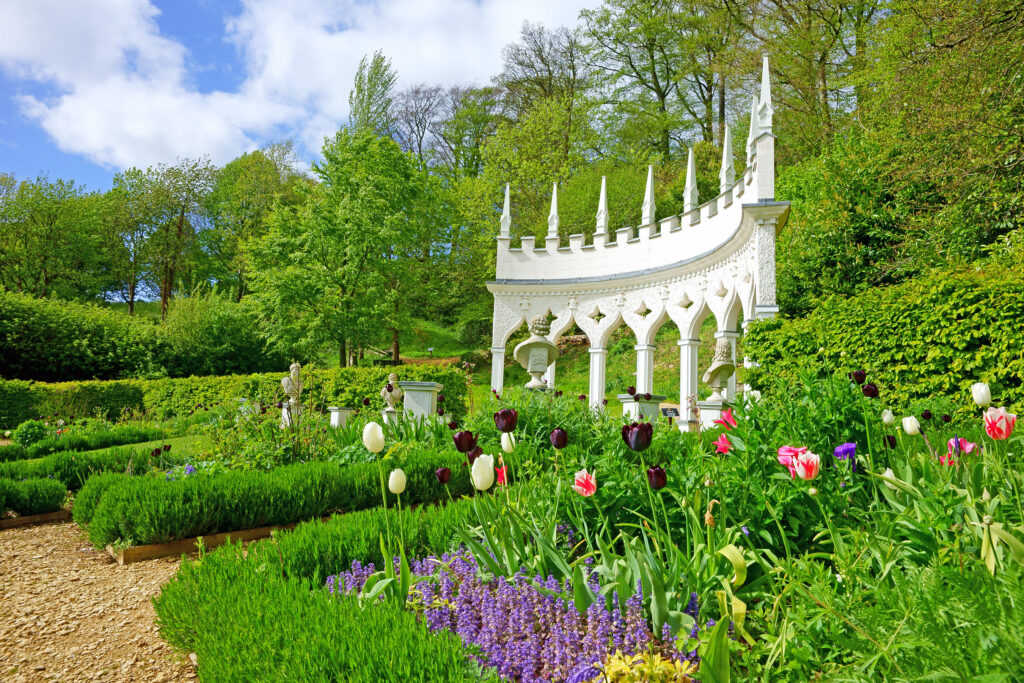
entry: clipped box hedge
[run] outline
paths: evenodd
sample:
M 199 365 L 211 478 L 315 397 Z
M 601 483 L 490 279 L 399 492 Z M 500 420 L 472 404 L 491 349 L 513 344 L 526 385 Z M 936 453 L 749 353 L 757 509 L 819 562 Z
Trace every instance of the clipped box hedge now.
M 874 289 L 847 299 L 835 297 L 824 300 L 812 314 L 799 320 L 777 318 L 754 323 L 745 336 L 745 353 L 760 366 L 746 370 L 745 380 L 759 390 L 773 386 L 769 376 L 789 378 L 806 368 L 846 371 L 863 368 L 869 372 L 869 379 L 881 388 L 881 404 L 898 409 L 913 402 L 944 395 L 956 403 L 964 413 L 972 408 L 969 386 L 976 381 L 990 382 L 996 402 L 1009 408 L 1024 404 L 1024 273 L 995 270 L 938 272 L 899 285 Z
M 136 545 L 166 542 L 214 533 L 288 524 L 313 519 L 335 511 L 349 512 L 381 505 L 382 493 L 378 463 L 366 463 L 344 466 L 331 463 L 301 463 L 268 471 L 232 471 L 214 474 L 195 474 L 171 480 L 153 477 L 134 478 L 112 485 L 103 492 L 88 522 L 90 540 L 98 549 L 110 544 L 125 542 Z M 401 465 L 407 476 L 407 488 L 401 499 L 404 505 L 432 502 L 448 495 L 433 474 L 438 467 L 447 466 L 454 472 L 449 486 L 453 496 L 470 491 L 469 477 L 460 454 L 419 453 L 410 455 Z M 384 463 L 385 479 L 393 465 Z M 394 503 L 395 497 L 389 493 L 389 502 Z
M 163 439 L 167 434 L 165 429 L 157 427 L 140 427 L 132 425 L 121 425 L 105 431 L 79 434 L 71 434 L 44 439 L 26 447 L 16 444 L 0 447 L 0 462 L 36 458 L 60 451 L 82 451 L 103 449 L 108 447 L 132 444 Z
M 42 458 L 31 460 L 22 460 L 0 463 L 0 479 L 55 478 L 70 490 L 81 489 L 91 475 L 107 472 L 116 472 L 138 474 L 145 474 L 155 467 L 162 469 L 180 463 L 180 459 L 171 452 L 163 453 L 155 457 L 148 449 L 125 447 L 99 452 L 82 452 L 72 451 L 56 453 Z
M 33 515 L 54 512 L 61 509 L 67 496 L 67 488 L 58 480 L 47 478 L 33 478 L 21 480 L 0 479 L 0 513 L 10 510 L 22 516 Z
M 99 412 L 109 419 L 117 418 L 125 411 L 146 411 L 161 419 L 186 415 L 198 406 L 208 406 L 219 403 L 233 405 L 236 398 L 247 398 L 267 405 L 283 398 L 280 382 L 285 373 L 156 379 L 68 382 L 52 384 L 17 380 L 0 380 L 0 429 L 12 429 L 25 420 L 37 418 L 41 415 L 78 416 L 94 415 Z M 463 371 L 452 365 L 405 365 L 395 367 L 303 368 L 303 402 L 315 409 L 337 406 L 361 407 L 363 398 L 371 399 L 373 406 L 382 406 L 379 394 L 390 372 L 396 372 L 401 380 L 433 381 L 441 383 L 446 400 L 444 408 L 458 418 L 465 413 L 466 384 L 467 378 Z

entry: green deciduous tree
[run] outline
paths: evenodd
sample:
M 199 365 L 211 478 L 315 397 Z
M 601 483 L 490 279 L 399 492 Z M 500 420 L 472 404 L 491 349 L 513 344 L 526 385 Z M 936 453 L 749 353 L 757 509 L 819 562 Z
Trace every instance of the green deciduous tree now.
M 349 114 L 351 127 L 370 130 L 378 135 L 393 135 L 395 128 L 395 115 L 392 109 L 394 86 L 398 76 L 391 67 L 390 61 L 378 50 L 368 62 L 365 55 L 360 62 L 354 81 L 354 86 L 349 95 Z

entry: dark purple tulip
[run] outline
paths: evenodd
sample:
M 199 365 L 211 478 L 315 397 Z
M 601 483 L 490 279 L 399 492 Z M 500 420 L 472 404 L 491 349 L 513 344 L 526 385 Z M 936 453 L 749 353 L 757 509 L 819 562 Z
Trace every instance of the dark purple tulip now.
M 444 416 L 445 412 L 443 408 L 439 407 L 438 407 L 436 412 L 438 416 Z
M 370 404 L 370 399 L 368 398 L 363 398 L 362 401 L 363 406 L 364 406 L 368 407 Z
M 550 441 L 552 445 L 556 450 L 563 450 L 567 445 L 568 438 L 567 433 L 563 428 L 555 428 L 550 435 Z
M 925 409 L 921 414 L 922 419 L 927 420 L 931 420 L 933 416 L 932 412 L 928 409 Z
M 896 436 L 890 434 L 885 436 L 885 443 L 889 449 L 895 449 L 897 444 Z
M 468 463 L 471 467 L 476 458 L 483 454 L 482 448 L 476 445 L 470 452 L 466 454 L 468 461 Z
M 652 489 L 659 490 L 665 487 L 667 483 L 667 476 L 665 470 L 661 467 L 656 465 L 650 467 L 647 471 L 647 478 Z
M 462 453 L 470 453 L 477 445 L 477 437 L 471 431 L 462 431 L 453 435 L 453 440 L 458 451 Z
M 644 392 L 644 399 L 650 401 L 652 397 L 652 395 L 650 392 L 646 392 L 645 394 Z
M 435 475 L 439 483 L 445 485 L 450 481 L 451 473 L 450 469 L 446 467 L 442 467 L 435 470 Z
M 516 410 L 509 408 L 505 408 L 494 413 L 493 417 L 495 425 L 499 432 L 508 433 L 514 431 L 517 425 L 518 415 Z
M 560 397 L 563 395 L 563 391 L 561 390 L 556 390 L 554 394 L 555 398 Z
M 633 386 L 629 386 L 626 391 L 627 395 L 634 396 L 636 393 L 636 388 Z
M 453 431 L 457 429 L 458 429 L 458 425 L 457 421 L 453 420 L 452 421 L 448 423 L 448 425 L 449 429 Z
M 389 393 L 393 391 L 394 389 L 393 385 L 391 383 L 387 383 L 385 388 Z
M 944 423 L 950 423 L 951 421 L 951 416 L 948 414 L 944 414 L 940 417 Z
M 152 457 L 156 457 L 160 455 L 162 451 L 160 448 L 156 448 L 151 451 L 151 455 Z
M 581 401 L 586 401 L 587 399 L 587 398 L 586 394 L 581 394 L 577 397 Z
M 443 394 L 439 394 L 437 398 L 437 402 L 440 403 L 444 403 L 445 399 L 445 397 Z
M 166 452 L 170 450 L 171 448 L 171 444 L 164 444 L 162 448 L 163 452 Z
M 276 404 L 276 408 L 280 409 L 283 408 L 283 404 L 284 405 L 282 401 L 277 401 Z
M 608 400 L 606 399 L 602 399 L 602 405 L 608 405 Z
M 634 423 L 627 425 L 623 425 L 621 432 L 622 438 L 629 448 L 635 451 L 641 452 L 647 449 L 651 444 L 653 433 L 653 427 L 650 422 L 640 423 Z
M 877 385 L 873 383 L 867 383 L 862 386 L 862 392 L 866 397 L 871 398 L 878 398 L 879 394 L 879 389 Z
M 866 371 L 862 369 L 860 370 L 856 370 L 850 373 L 850 377 L 855 383 L 859 385 L 863 385 L 866 379 Z

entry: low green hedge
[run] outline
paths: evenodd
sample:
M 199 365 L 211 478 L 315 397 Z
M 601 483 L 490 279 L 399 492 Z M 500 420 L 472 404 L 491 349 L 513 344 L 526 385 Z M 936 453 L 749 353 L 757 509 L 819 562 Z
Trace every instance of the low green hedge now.
M 154 468 L 164 469 L 172 465 L 180 464 L 180 460 L 172 452 L 162 453 L 155 457 L 149 450 L 126 447 L 92 453 L 71 451 L 52 454 L 43 458 L 0 463 L 0 478 L 17 479 L 48 477 L 54 477 L 70 490 L 79 490 L 91 475 L 106 472 L 127 472 L 135 474 L 147 473 Z
M 67 382 L 51 384 L 16 380 L 0 380 L 0 429 L 8 429 L 40 415 L 54 415 L 62 417 L 102 414 L 109 419 L 115 419 L 126 411 L 146 411 L 161 419 L 186 415 L 200 407 L 218 404 L 234 405 L 236 398 L 246 398 L 269 405 L 283 398 L 280 381 L 284 373 L 130 380 Z M 396 367 L 303 369 L 303 402 L 316 410 L 325 410 L 327 406 L 345 406 L 361 408 L 363 399 L 370 399 L 373 406 L 382 407 L 379 393 L 391 371 L 396 372 L 401 380 L 436 381 L 444 386 L 445 410 L 460 419 L 465 413 L 466 374 L 456 367 L 439 365 L 408 365 Z
M 329 597 L 317 581 L 290 579 L 282 575 L 273 547 L 264 546 L 266 553 L 231 544 L 203 557 L 200 562 L 184 562 L 175 578 L 164 586 L 154 603 L 161 636 L 179 651 L 196 653 L 199 675 L 202 681 L 345 681 L 351 683 L 480 681 L 458 637 L 447 633 L 431 633 L 411 612 L 391 603 L 361 605 L 353 596 Z
M 0 512 L 10 510 L 22 516 L 40 514 L 57 511 L 61 509 L 67 496 L 67 488 L 58 480 L 47 478 L 33 478 L 22 480 L 0 479 Z
M 128 475 L 118 472 L 106 472 L 90 476 L 74 497 L 72 516 L 75 523 L 83 527 L 89 524 L 103 494 L 111 487 L 129 479 Z
M 935 396 L 946 396 L 956 402 L 964 413 L 973 408 L 969 388 L 973 382 L 988 381 L 998 404 L 1012 408 L 1024 404 L 1024 273 L 992 269 L 985 271 L 938 272 L 895 286 L 873 289 L 851 298 L 827 298 L 806 318 L 789 320 L 778 318 L 754 323 L 745 337 L 745 353 L 760 366 L 749 369 L 744 377 L 756 389 L 768 388 L 771 384 L 766 376 L 794 377 L 804 368 L 847 371 L 864 368 L 869 371 L 869 380 L 880 386 L 882 404 L 898 409 Z
M 329 463 L 303 463 L 278 468 L 269 472 L 233 471 L 215 474 L 198 473 L 176 479 L 136 478 L 113 485 L 104 492 L 89 522 L 89 539 L 98 549 L 112 543 L 126 541 L 137 545 L 165 542 L 207 534 L 294 523 L 320 517 L 334 511 L 349 512 L 381 504 L 381 482 L 377 463 L 363 463 L 345 466 Z M 401 500 L 406 505 L 434 501 L 448 495 L 435 477 L 434 470 L 445 465 L 452 469 L 451 494 L 456 496 L 468 492 L 471 487 L 462 456 L 455 453 L 437 454 L 412 453 L 401 465 L 407 476 L 407 489 Z M 386 478 L 392 465 L 385 464 L 383 473 Z
M 106 431 L 82 434 L 72 434 L 44 439 L 25 448 L 17 444 L 0 447 L 0 462 L 41 457 L 59 451 L 84 451 L 102 449 L 114 446 L 132 444 L 163 439 L 167 434 L 165 429 L 157 427 L 140 427 L 132 425 L 121 425 Z

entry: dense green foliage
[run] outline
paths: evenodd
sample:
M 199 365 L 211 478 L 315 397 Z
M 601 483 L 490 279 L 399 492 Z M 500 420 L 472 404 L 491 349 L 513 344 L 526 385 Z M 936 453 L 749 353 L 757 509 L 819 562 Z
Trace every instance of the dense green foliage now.
M 234 544 L 201 558 L 198 562 L 186 562 L 175 579 L 165 586 L 154 602 L 162 637 L 181 651 L 196 653 L 202 681 L 279 680 L 340 681 L 370 683 L 420 681 L 424 683 L 477 680 L 457 636 L 431 634 L 413 614 L 396 605 L 362 604 L 353 597 L 328 600 L 317 582 L 283 577 L 275 552 L 244 551 Z
M 71 433 L 39 439 L 27 446 L 20 444 L 0 447 L 0 462 L 20 459 L 35 458 L 59 451 L 83 451 L 100 449 L 116 446 L 157 440 L 166 436 L 166 429 L 159 427 L 144 427 L 133 425 L 119 425 L 103 431 L 85 431 L 78 433 Z M 26 425 L 43 424 L 38 421 L 28 421 L 19 426 L 15 431 L 15 441 L 18 433 L 25 429 Z M 44 427 L 44 434 L 51 430 Z
M 0 513 L 10 510 L 22 516 L 39 514 L 57 511 L 62 508 L 67 495 L 67 489 L 61 482 L 50 478 L 32 478 L 19 480 L 0 478 Z
M 447 496 L 445 489 L 436 482 L 434 470 L 445 465 L 454 471 L 449 487 L 453 496 L 470 491 L 468 474 L 458 469 L 463 456 L 449 452 L 444 455 L 422 452 L 409 454 L 402 462 L 370 463 L 342 466 L 329 463 L 304 463 L 278 468 L 269 472 L 249 471 L 231 471 L 215 474 L 198 473 L 177 478 L 137 478 L 112 486 L 103 493 L 89 523 L 90 541 L 98 548 L 123 540 L 135 545 L 164 542 L 211 533 L 289 524 L 322 516 L 335 511 L 348 512 L 372 507 L 382 501 L 381 471 L 386 477 L 392 466 L 400 466 L 405 472 L 409 483 L 402 503 L 411 504 L 435 501 Z
M 987 380 L 1008 407 L 1024 403 L 1024 362 L 1019 349 L 1024 330 L 1024 281 L 1019 272 L 993 268 L 934 273 L 900 285 L 873 289 L 846 300 L 837 296 L 826 300 L 807 318 L 791 320 L 775 319 L 754 324 L 745 339 L 747 356 L 761 365 L 748 371 L 747 381 L 759 389 L 774 376 L 793 378 L 800 369 L 870 370 L 873 380 L 880 386 L 885 405 L 902 408 L 932 396 L 954 396 L 961 410 L 968 406 L 970 384 Z
M 119 472 L 105 472 L 89 476 L 85 483 L 75 495 L 72 511 L 73 520 L 77 524 L 84 527 L 88 525 L 102 496 L 110 487 L 128 480 L 129 475 Z
M 154 455 L 150 450 L 126 447 L 104 451 L 90 452 L 71 451 L 55 453 L 38 459 L 13 461 L 0 463 L 0 478 L 20 479 L 27 478 L 53 477 L 71 490 L 79 490 L 92 474 L 105 472 L 123 472 L 131 474 L 144 474 L 155 468 L 161 469 L 177 463 L 180 459 L 171 451 Z
M 177 416 L 185 416 L 216 404 L 232 405 L 242 396 L 267 407 L 283 397 L 280 384 L 281 374 L 264 374 L 134 380 L 72 382 L 49 384 L 19 381 L 0 381 L 0 427 L 14 427 L 24 421 L 41 415 L 80 416 L 102 413 L 107 418 L 118 418 L 124 411 L 146 411 L 161 419 Z M 448 412 L 460 417 L 465 411 L 466 376 L 460 369 L 448 366 L 410 365 L 398 367 L 303 369 L 304 392 L 303 399 L 317 411 L 332 406 L 360 407 L 364 398 L 372 399 L 374 405 L 380 405 L 379 392 L 386 382 L 389 372 L 397 372 L 401 379 L 436 381 L 444 385 L 445 407 Z
M 23 448 L 31 447 L 44 440 L 50 431 L 45 423 L 40 420 L 29 420 L 19 425 L 13 432 L 12 437 L 13 441 L 19 446 Z

